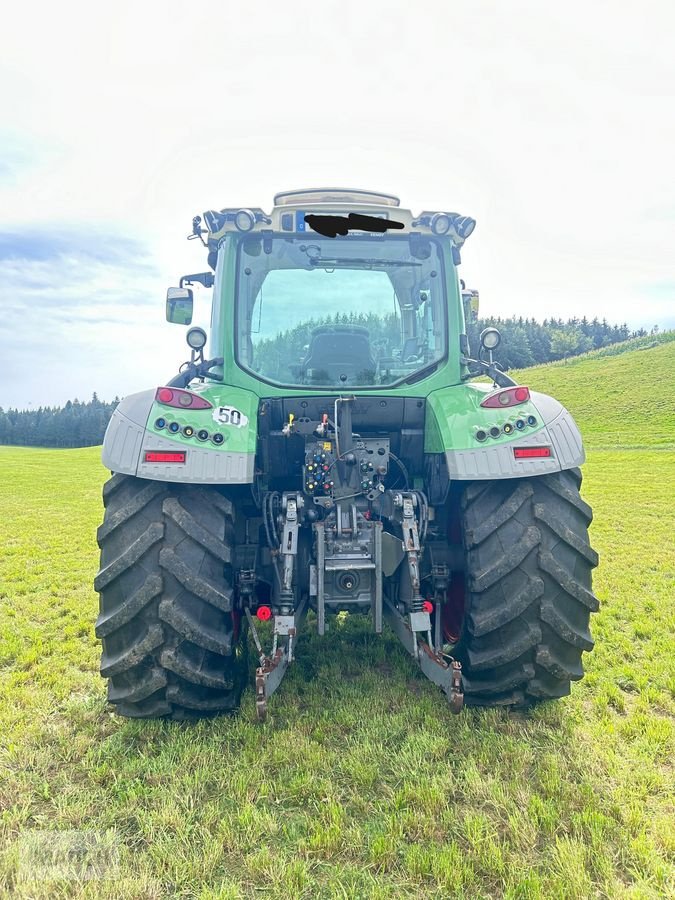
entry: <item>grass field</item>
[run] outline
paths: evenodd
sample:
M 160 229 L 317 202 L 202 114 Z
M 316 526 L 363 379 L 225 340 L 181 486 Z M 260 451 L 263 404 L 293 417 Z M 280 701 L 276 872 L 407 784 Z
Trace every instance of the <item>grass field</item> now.
M 101 518 L 100 488 L 105 477 L 97 450 L 57 451 L 0 448 L 0 883 L 5 897 L 188 898 L 478 898 L 675 897 L 675 623 L 673 614 L 675 442 L 672 399 L 675 376 L 675 342 L 624 355 L 526 371 L 526 384 L 557 395 L 576 415 L 588 442 L 584 495 L 596 510 L 591 539 L 602 560 L 594 582 L 602 607 L 592 622 L 597 648 L 586 657 L 587 675 L 569 697 L 526 714 L 474 709 L 453 718 L 436 689 L 421 677 L 391 635 L 379 640 L 348 619 L 329 641 L 305 634 L 298 661 L 272 702 L 272 721 L 258 727 L 249 690 L 240 717 L 189 724 L 121 720 L 107 709 L 93 628 L 98 602 L 91 585 L 97 567 L 96 528 Z M 73 879 L 74 862 L 61 879 L 35 878 L 36 863 L 65 839 L 72 852 L 72 831 L 100 838 L 107 878 Z

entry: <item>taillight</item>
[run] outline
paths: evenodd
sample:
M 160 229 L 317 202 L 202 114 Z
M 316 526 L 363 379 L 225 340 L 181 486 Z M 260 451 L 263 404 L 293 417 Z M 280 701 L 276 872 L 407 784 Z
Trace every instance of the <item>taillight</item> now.
M 524 386 L 519 386 L 501 390 L 490 395 L 481 402 L 480 406 L 486 408 L 505 408 L 521 404 L 529 400 L 530 396 L 529 388 Z
M 519 459 L 546 458 L 550 458 L 552 454 L 551 448 L 546 446 L 539 447 L 518 447 L 514 448 L 514 458 Z
M 144 457 L 145 463 L 186 463 L 186 451 L 146 451 Z
M 201 409 L 214 408 L 211 403 L 191 392 L 175 388 L 159 387 L 156 393 L 156 401 L 165 405 L 178 408 L 189 409 Z

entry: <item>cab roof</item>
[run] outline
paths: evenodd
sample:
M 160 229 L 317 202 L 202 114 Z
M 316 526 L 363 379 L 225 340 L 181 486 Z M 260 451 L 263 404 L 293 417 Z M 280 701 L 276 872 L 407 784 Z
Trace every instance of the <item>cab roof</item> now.
M 329 188 L 325 187 L 294 190 L 277 193 L 274 197 L 274 206 L 303 205 L 334 203 L 398 207 L 401 200 L 395 195 L 361 189 L 339 188 Z

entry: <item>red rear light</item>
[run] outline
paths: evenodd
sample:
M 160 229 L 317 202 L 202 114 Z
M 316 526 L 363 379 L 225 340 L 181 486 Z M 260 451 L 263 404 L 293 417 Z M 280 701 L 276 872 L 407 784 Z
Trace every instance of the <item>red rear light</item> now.
M 267 621 L 271 618 L 272 614 L 272 610 L 269 606 L 263 605 L 258 608 L 256 612 L 257 618 L 261 621 Z
M 146 463 L 186 463 L 186 451 L 146 451 L 145 454 L 144 459 Z
M 429 600 L 424 600 L 422 605 L 423 609 L 424 612 L 428 613 L 432 613 L 434 608 L 434 607 L 433 603 Z
M 186 409 L 202 409 L 213 408 L 212 404 L 206 400 L 191 392 L 173 388 L 159 387 L 156 393 L 156 401 L 168 406 Z
M 550 458 L 552 454 L 551 448 L 546 446 L 540 447 L 520 447 L 514 448 L 514 457 L 517 459 L 545 458 Z
M 480 406 L 486 408 L 505 408 L 517 405 L 525 402 L 530 399 L 529 387 L 519 386 L 502 390 L 495 393 L 491 394 L 480 403 Z

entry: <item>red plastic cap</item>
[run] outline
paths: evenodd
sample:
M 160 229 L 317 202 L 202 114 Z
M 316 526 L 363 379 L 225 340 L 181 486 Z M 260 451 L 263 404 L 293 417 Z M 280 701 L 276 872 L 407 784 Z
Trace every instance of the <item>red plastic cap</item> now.
M 268 621 L 272 616 L 272 611 L 269 606 L 263 605 L 258 608 L 256 612 L 256 617 L 261 621 Z
M 157 393 L 157 399 L 164 403 L 170 403 L 173 399 L 173 391 L 167 388 L 160 388 Z
M 425 600 L 422 605 L 423 609 L 423 611 L 428 613 L 432 613 L 434 609 L 434 604 L 429 600 Z

